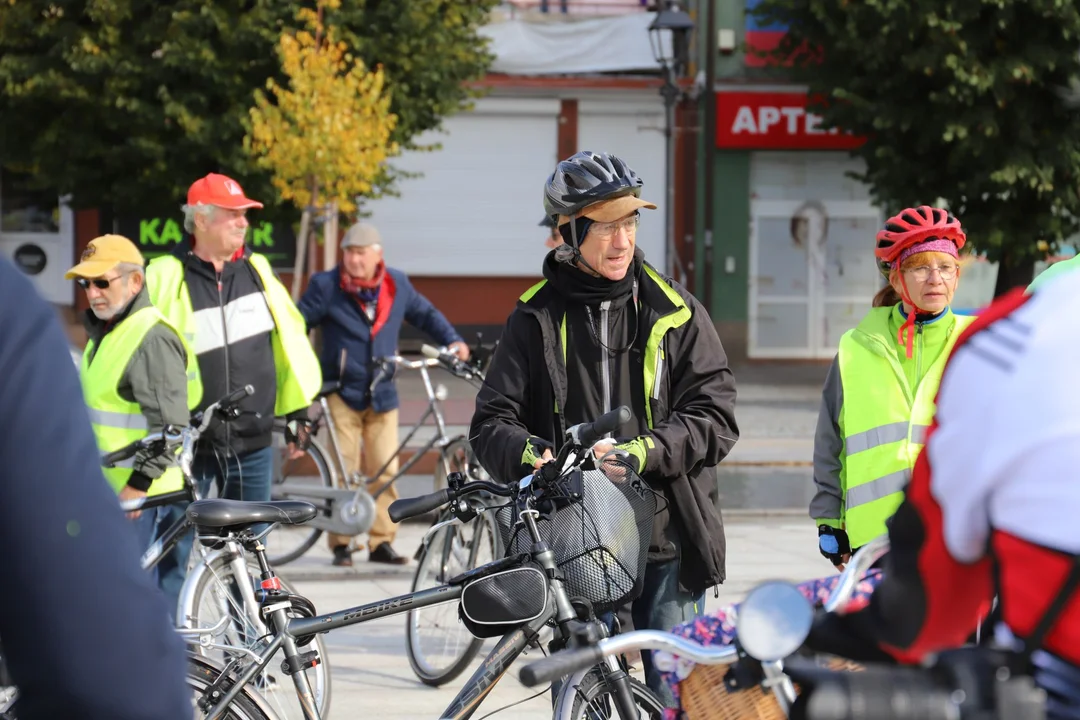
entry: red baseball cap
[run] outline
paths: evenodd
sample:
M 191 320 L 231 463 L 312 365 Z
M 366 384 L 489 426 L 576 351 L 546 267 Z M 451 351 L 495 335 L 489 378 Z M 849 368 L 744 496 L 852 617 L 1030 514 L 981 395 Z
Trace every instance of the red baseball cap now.
M 263 204 L 246 197 L 242 188 L 235 180 L 220 174 L 211 173 L 196 181 L 190 186 L 187 197 L 187 205 L 205 204 L 230 209 L 263 208 Z

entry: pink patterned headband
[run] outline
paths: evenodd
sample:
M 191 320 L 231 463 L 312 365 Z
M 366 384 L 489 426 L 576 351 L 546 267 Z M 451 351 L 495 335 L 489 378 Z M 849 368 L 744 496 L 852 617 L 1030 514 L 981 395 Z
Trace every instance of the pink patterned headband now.
M 940 238 L 935 238 L 916 244 L 904 250 L 894 264 L 894 267 L 899 268 L 903 261 L 912 255 L 924 252 L 939 252 L 947 254 L 958 259 L 958 251 L 956 245 L 952 240 Z

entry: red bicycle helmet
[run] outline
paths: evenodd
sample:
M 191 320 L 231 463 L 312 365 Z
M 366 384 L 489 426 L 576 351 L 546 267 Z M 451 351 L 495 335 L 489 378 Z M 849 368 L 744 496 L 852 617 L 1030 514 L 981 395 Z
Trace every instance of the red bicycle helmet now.
M 947 239 L 954 242 L 959 253 L 966 242 L 966 236 L 959 221 L 948 211 L 924 205 L 916 208 L 908 208 L 886 221 L 884 228 L 877 233 L 875 253 L 880 270 L 887 278 L 893 265 L 904 251 L 914 245 L 933 239 Z

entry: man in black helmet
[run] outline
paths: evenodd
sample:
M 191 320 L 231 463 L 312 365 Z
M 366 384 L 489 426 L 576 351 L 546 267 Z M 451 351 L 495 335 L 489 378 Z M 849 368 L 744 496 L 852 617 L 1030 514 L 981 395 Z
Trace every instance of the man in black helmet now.
M 565 242 L 548 253 L 543 266 L 544 280 L 522 295 L 507 324 L 477 399 L 469 437 L 481 464 L 502 481 L 515 481 L 552 457 L 571 425 L 592 420 L 624 403 L 632 409 L 632 419 L 593 448 L 598 458 L 615 449 L 664 498 L 658 502 L 642 595 L 632 603 L 634 628 L 668 630 L 704 611 L 704 590 L 725 581 L 725 539 L 717 502 L 716 465 L 730 452 L 739 435 L 734 416 L 736 388 L 723 348 L 708 313 L 688 291 L 647 264 L 635 243 L 639 211 L 657 207 L 639 197 L 642 181 L 622 160 L 609 154 L 582 151 L 561 162 L 546 184 L 545 207 Z M 670 705 L 673 700 L 645 652 L 642 660 L 648 685 Z

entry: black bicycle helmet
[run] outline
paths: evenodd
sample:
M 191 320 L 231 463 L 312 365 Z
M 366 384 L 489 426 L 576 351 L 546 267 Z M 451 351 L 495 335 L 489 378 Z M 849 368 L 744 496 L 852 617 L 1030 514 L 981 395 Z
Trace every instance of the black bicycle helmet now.
M 572 216 L 584 208 L 600 201 L 630 194 L 640 197 L 643 181 L 626 163 L 616 156 L 604 152 L 581 151 L 560 162 L 546 183 L 544 199 L 545 210 L 549 216 Z

